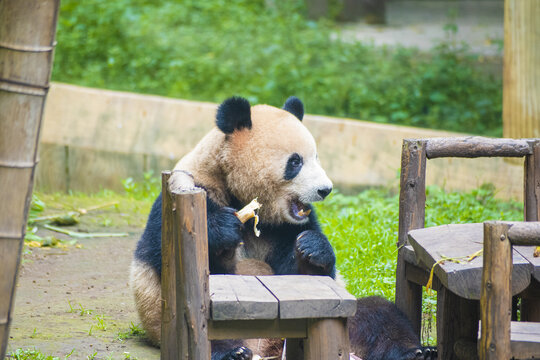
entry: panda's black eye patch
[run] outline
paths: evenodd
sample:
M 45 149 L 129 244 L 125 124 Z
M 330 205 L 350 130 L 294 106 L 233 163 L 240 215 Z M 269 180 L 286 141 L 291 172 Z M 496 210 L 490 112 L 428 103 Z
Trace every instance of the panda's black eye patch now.
M 285 180 L 290 180 L 297 176 L 301 169 L 303 165 L 303 159 L 299 154 L 295 153 L 289 157 L 287 163 L 284 176 Z

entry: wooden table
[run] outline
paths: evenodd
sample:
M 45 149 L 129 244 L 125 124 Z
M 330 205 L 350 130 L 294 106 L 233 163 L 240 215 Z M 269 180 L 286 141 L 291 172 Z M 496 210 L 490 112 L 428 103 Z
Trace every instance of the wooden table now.
M 446 359 L 462 358 L 474 358 L 475 344 L 478 335 L 479 305 L 483 260 L 481 254 L 469 261 L 469 257 L 483 249 L 483 223 L 476 224 L 452 224 L 408 231 L 408 237 L 411 247 L 403 250 L 410 253 L 406 258 L 413 259 L 415 255 L 418 266 L 429 271 L 438 262 L 446 258 L 454 259 L 441 262 L 433 269 L 436 280 L 437 300 L 437 333 L 440 358 Z M 537 316 L 540 303 L 539 288 L 540 274 L 540 258 L 533 258 L 533 248 L 516 246 L 513 252 L 512 295 L 520 295 L 527 306 L 522 311 L 522 319 L 533 319 Z
M 346 325 L 346 318 L 354 315 L 356 308 L 356 299 L 330 277 L 298 275 L 266 276 L 210 275 L 209 285 L 211 318 L 208 323 L 209 339 L 264 338 L 288 338 L 287 358 L 299 359 L 299 350 L 294 339 L 306 339 L 304 343 L 304 359 L 349 359 L 348 331 Z

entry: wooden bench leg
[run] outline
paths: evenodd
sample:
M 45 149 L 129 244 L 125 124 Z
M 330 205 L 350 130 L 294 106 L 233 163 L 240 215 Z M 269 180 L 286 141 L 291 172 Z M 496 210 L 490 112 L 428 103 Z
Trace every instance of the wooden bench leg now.
M 477 358 L 476 349 L 476 345 L 478 333 L 479 309 L 479 302 L 476 300 L 469 300 L 461 298 L 442 286 L 437 293 L 437 329 L 438 351 L 438 358 L 448 360 L 473 359 Z M 460 348 L 458 349 L 459 357 L 455 350 L 456 343 Z
M 350 356 L 350 348 L 348 331 L 347 326 L 347 319 L 343 318 L 334 318 L 332 319 L 314 319 L 309 321 L 308 325 L 307 338 L 304 342 L 304 360 L 348 360 Z
M 404 260 L 398 257 L 398 262 L 396 276 L 396 283 L 395 304 L 407 317 L 412 324 L 414 332 L 420 337 L 421 327 L 422 305 L 422 286 L 408 280 L 406 272 L 407 265 Z

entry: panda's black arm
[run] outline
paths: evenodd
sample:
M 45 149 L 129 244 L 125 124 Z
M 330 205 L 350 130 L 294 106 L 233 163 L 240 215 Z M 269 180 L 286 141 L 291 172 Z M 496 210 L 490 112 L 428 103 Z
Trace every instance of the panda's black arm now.
M 266 227 L 261 228 L 262 234 L 269 234 L 274 243 L 273 250 L 269 255 L 267 261 L 276 274 L 300 274 L 327 275 L 335 278 L 336 271 L 335 266 L 335 255 L 333 249 L 325 235 L 322 232 L 313 207 L 308 222 L 302 225 L 284 224 L 278 226 Z
M 235 255 L 235 251 L 238 245 L 242 240 L 242 231 L 243 225 L 233 213 L 237 210 L 229 207 L 221 207 L 213 201 L 207 195 L 207 221 L 209 261 L 210 273 L 215 274 L 229 274 L 234 272 L 236 260 Z

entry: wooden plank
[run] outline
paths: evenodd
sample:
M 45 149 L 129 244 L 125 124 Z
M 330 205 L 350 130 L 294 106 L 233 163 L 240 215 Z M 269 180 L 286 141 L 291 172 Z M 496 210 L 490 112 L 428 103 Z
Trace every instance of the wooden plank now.
M 420 262 L 429 269 L 444 256 L 452 258 L 459 258 L 461 263 L 447 261 L 435 267 L 434 273 L 441 282 L 443 286 L 449 289 L 454 293 L 466 299 L 480 299 L 480 288 L 482 273 L 482 255 L 469 262 L 462 259 L 482 250 L 483 224 L 451 224 L 423 229 L 414 230 L 409 233 L 409 240 L 415 251 Z M 525 289 L 530 284 L 532 265 L 515 250 L 513 254 L 514 264 L 512 272 L 512 294 L 516 295 Z
M 407 233 L 411 230 L 424 227 L 425 213 L 425 201 L 426 197 L 425 188 L 426 160 L 426 140 L 404 140 L 402 148 L 401 169 L 399 209 L 398 256 L 396 274 L 396 287 L 395 304 L 410 320 L 415 332 L 420 336 L 421 325 L 422 291 L 421 286 L 408 280 L 406 273 L 406 263 L 411 256 L 409 249 L 402 247 L 408 245 Z
M 535 140 L 532 144 L 533 153 L 525 157 L 524 172 L 524 205 L 525 221 L 540 221 L 540 142 Z
M 245 320 L 209 321 L 208 324 L 209 338 L 213 340 L 236 339 L 263 338 L 305 338 L 307 335 L 307 319 L 275 319 L 273 320 Z
M 279 300 L 279 318 L 284 319 L 312 318 L 327 317 L 346 317 L 354 315 L 356 308 L 356 298 L 338 285 L 335 281 L 328 277 L 308 275 L 281 275 L 279 276 L 262 276 L 258 277 L 259 281 Z
M 540 41 L 540 34 L 538 30 L 538 20 L 540 16 L 540 2 L 536 0 L 506 0 L 504 15 L 504 56 L 503 79 L 503 133 L 505 137 L 519 138 L 526 137 L 540 137 L 540 75 L 537 70 L 540 62 L 540 49 L 538 45 Z
M 504 139 L 498 139 L 474 136 L 468 137 L 435 138 L 427 140 L 426 155 L 428 159 L 444 157 L 462 157 L 466 158 L 489 157 L 522 157 L 532 153 L 531 146 L 528 141 L 524 140 Z
M 540 246 L 540 222 L 536 221 L 532 222 L 520 222 L 511 224 L 511 225 L 508 231 L 508 236 L 513 245 L 532 246 Z
M 178 332 L 181 338 L 179 355 L 187 359 L 193 359 L 210 360 L 211 352 L 208 334 L 208 322 L 210 309 L 209 298 L 209 274 L 206 205 L 206 192 L 202 188 L 180 193 L 173 193 L 173 239 L 176 243 L 175 248 L 176 266 L 176 304 Z
M 350 356 L 350 350 L 349 335 L 347 327 L 347 319 L 339 318 L 333 319 L 313 319 L 309 321 L 307 338 L 304 342 L 304 360 L 328 359 L 337 360 L 349 360 Z
M 479 344 L 479 354 L 481 360 L 497 360 L 510 358 L 510 334 L 511 312 L 511 281 L 510 274 L 512 270 L 512 247 L 507 235 L 509 225 L 501 222 L 485 222 L 484 227 L 484 253 L 483 262 L 484 270 L 482 278 L 481 311 L 481 336 Z
M 211 275 L 209 282 L 210 287 L 211 315 L 212 320 L 238 320 L 261 319 L 278 319 L 278 301 L 262 284 L 255 276 L 229 275 Z
M 522 359 L 527 358 L 540 358 L 540 323 L 522 322 L 511 322 L 511 353 L 513 357 Z
M 478 310 L 479 306 L 478 301 L 461 298 L 450 291 L 446 288 L 442 287 L 437 292 L 437 330 L 438 358 L 449 360 L 454 360 L 477 357 L 475 347 L 466 346 L 469 342 L 476 342 L 478 330 Z M 458 346 L 461 342 L 461 347 Z
M 284 347 L 285 351 L 286 359 L 302 359 L 304 358 L 304 354 L 303 347 L 304 349 L 303 341 L 302 339 L 296 338 L 286 338 L 285 341 Z
M 174 241 L 173 222 L 172 198 L 170 193 L 167 189 L 167 183 L 170 176 L 170 171 L 166 171 L 162 173 L 162 234 L 161 238 L 162 260 L 161 283 L 162 308 L 161 337 L 161 359 L 178 359 L 180 348 L 180 339 L 177 314 L 176 301 L 176 261 L 175 252 L 176 242 Z

